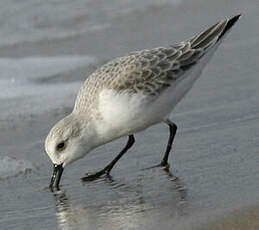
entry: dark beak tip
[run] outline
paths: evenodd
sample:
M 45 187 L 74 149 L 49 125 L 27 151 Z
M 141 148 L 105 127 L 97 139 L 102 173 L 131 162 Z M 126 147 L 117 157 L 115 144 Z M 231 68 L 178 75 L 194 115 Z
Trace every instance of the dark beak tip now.
M 52 192 L 54 192 L 53 184 L 52 186 L 50 183 L 49 188 L 49 190 Z
M 54 164 L 53 165 L 53 172 L 50 183 L 49 187 L 51 191 L 53 191 L 54 183 L 57 190 L 59 190 L 59 185 L 61 178 L 64 168 L 63 169 L 63 164 L 58 164 L 60 165 Z

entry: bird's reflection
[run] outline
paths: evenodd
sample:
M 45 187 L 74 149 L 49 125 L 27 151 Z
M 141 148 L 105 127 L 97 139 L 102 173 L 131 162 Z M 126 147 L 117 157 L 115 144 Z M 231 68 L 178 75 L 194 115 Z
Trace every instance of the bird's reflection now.
M 69 193 L 64 190 L 57 191 L 54 195 L 56 200 L 56 214 L 59 227 L 63 230 L 80 229 L 132 229 L 147 229 L 150 222 L 154 222 L 161 215 L 168 215 L 167 210 L 177 209 L 178 213 L 184 213 L 179 203 L 186 200 L 187 194 L 180 180 L 167 171 L 166 174 L 168 184 L 168 177 L 170 182 L 166 189 L 167 196 L 158 197 L 161 188 L 158 189 L 159 192 L 151 193 L 150 188 L 146 188 L 145 180 L 145 176 L 139 176 L 136 184 L 133 186 L 116 180 L 111 177 L 103 177 L 98 183 L 106 184 L 107 188 L 106 191 L 113 192 L 116 196 L 105 198 L 105 192 L 103 193 L 101 202 L 97 199 L 96 203 L 87 201 L 87 194 L 84 198 L 80 197 L 80 201 L 69 197 Z M 163 203 L 164 201 L 166 204 L 168 199 L 172 206 L 167 208 L 163 209 Z M 161 208 L 161 213 L 156 211 Z M 172 193 L 172 197 L 170 197 L 170 190 Z M 159 207 L 160 202 L 162 203 L 161 207 Z M 82 188 L 88 188 L 86 186 Z M 175 194 L 179 194 L 176 197 Z
M 168 177 L 173 183 L 174 181 L 175 188 L 178 192 L 182 201 L 186 201 L 187 197 L 187 191 L 184 187 L 183 184 L 179 178 L 173 175 L 169 168 L 164 168 L 164 171 Z
M 74 206 L 70 204 L 70 199 L 65 190 L 60 190 L 55 193 L 56 203 L 56 214 L 59 227 L 63 230 L 80 229 L 85 229 L 85 230 L 89 229 L 88 226 L 88 222 L 87 218 L 88 216 L 87 209 L 82 206 L 76 205 L 78 206 Z

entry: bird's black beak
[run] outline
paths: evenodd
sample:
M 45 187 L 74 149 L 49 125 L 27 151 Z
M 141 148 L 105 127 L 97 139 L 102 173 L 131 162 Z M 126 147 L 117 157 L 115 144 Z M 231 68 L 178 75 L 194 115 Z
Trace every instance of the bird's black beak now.
M 64 168 L 63 169 L 63 164 L 57 165 L 58 164 L 54 164 L 53 167 L 53 172 L 49 187 L 51 191 L 53 191 L 53 187 L 55 182 L 55 186 L 58 191 L 59 189 L 59 185 L 60 181 Z

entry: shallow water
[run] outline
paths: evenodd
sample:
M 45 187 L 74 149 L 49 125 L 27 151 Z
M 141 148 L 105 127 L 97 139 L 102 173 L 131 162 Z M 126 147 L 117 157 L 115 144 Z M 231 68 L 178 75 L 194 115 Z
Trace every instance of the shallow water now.
M 22 13 L 12 20 L 10 26 L 6 26 L 6 21 L 0 25 L 0 34 L 6 32 L 3 28 L 8 29 L 7 38 L 0 46 L 0 168 L 0 229 L 185 229 L 228 229 L 248 223 L 243 229 L 255 229 L 258 217 L 259 187 L 258 153 L 259 141 L 259 117 L 258 40 L 256 0 L 245 1 L 226 0 L 214 1 L 196 0 L 191 2 L 171 1 L 167 0 L 160 3 L 145 1 L 128 1 L 120 6 L 117 0 L 107 6 L 101 1 L 89 1 L 88 10 L 77 13 L 75 4 L 70 12 L 61 16 L 54 15 L 53 11 L 44 10 L 52 7 L 49 1 L 16 5 L 15 1 L 8 1 L 7 9 L 19 9 Z M 44 139 L 52 125 L 71 111 L 77 91 L 85 77 L 98 66 L 113 57 L 122 55 L 133 50 L 165 45 L 186 38 L 214 23 L 222 17 L 244 12 L 244 16 L 223 43 L 202 75 L 186 98 L 178 105 L 172 115 L 172 119 L 179 127 L 170 159 L 171 167 L 169 173 L 159 168 L 144 169 L 160 162 L 167 141 L 168 129 L 165 125 L 158 125 L 136 135 L 136 142 L 132 149 L 122 158 L 113 170 L 110 178 L 103 178 L 93 182 L 84 183 L 79 179 L 86 173 L 101 169 L 119 152 L 128 139 L 122 138 L 97 149 L 81 160 L 66 168 L 61 183 L 61 191 L 51 193 L 48 189 L 52 166 L 44 151 Z M 39 24 L 29 21 L 35 17 L 34 7 L 42 10 L 39 14 Z M 69 11 L 71 5 L 68 0 L 62 7 L 64 13 Z M 22 28 L 23 24 L 31 33 L 30 37 Z M 53 35 L 53 28 L 57 29 L 58 33 Z M 81 29 L 85 24 L 89 29 Z

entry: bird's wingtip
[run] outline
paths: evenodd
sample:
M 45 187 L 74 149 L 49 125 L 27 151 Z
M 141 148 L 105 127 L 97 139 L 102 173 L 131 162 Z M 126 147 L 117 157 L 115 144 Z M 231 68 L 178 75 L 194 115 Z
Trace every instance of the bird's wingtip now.
M 218 41 L 231 29 L 234 25 L 242 16 L 241 12 L 240 14 L 238 14 L 235 16 L 229 19 L 228 20 L 226 25 L 224 29 L 218 38 Z
M 240 13 L 236 15 L 230 19 L 229 20 L 229 21 L 233 21 L 234 23 L 242 17 L 243 15 L 244 14 Z

